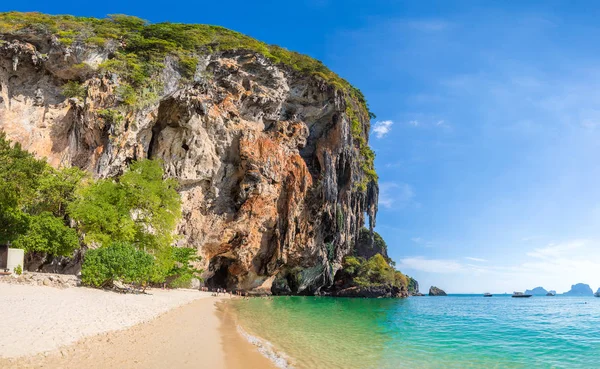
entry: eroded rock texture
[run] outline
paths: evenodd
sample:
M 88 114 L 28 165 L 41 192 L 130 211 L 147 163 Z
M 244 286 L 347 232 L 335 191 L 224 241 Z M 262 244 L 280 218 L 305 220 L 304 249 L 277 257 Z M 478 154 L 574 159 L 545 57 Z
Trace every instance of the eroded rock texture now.
M 167 57 L 158 80 L 162 86 L 157 96 L 148 96 L 143 105 L 125 106 L 118 94 L 120 75 L 98 72 L 98 65 L 110 58 L 117 44 L 111 41 L 103 47 L 75 43 L 68 47 L 60 44 L 54 37 L 0 35 L 0 128 L 13 140 L 55 166 L 73 165 L 86 169 L 98 178 L 119 175 L 130 161 L 142 158 L 162 159 L 166 174 L 179 180 L 183 206 L 183 217 L 178 227 L 181 245 L 195 246 L 202 257 L 206 283 L 213 286 L 277 293 L 312 294 L 329 285 L 344 256 L 350 254 L 359 230 L 369 215 L 371 227 L 375 221 L 378 188 L 374 181 L 367 181 L 361 166 L 362 159 L 346 111 L 346 103 L 358 104 L 339 90 L 317 78 L 301 74 L 281 65 L 276 65 L 258 53 L 241 50 L 209 53 L 199 56 L 195 78 L 183 78 L 175 62 Z M 65 98 L 60 91 L 68 80 L 80 82 L 86 91 L 82 97 Z M 363 140 L 368 138 L 368 116 L 359 116 Z M 121 117 L 115 120 L 108 115 L 107 109 Z

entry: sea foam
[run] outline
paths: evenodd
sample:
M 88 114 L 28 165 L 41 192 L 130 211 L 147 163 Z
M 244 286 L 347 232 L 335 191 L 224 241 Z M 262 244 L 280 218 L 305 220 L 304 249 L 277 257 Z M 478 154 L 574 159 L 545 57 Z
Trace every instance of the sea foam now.
M 288 357 L 284 354 L 277 351 L 269 341 L 260 338 L 252 335 L 246 332 L 243 328 L 238 325 L 237 329 L 240 335 L 244 337 L 248 342 L 257 347 L 258 351 L 264 356 L 274 363 L 277 368 L 284 369 L 294 369 L 289 362 Z

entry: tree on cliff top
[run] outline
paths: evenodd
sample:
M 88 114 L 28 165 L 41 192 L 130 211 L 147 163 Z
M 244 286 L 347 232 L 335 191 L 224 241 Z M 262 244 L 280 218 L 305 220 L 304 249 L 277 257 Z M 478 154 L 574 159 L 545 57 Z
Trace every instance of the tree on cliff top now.
M 103 179 L 89 184 L 78 191 L 75 199 L 70 205 L 68 211 L 70 215 L 77 223 L 79 228 L 85 235 L 85 242 L 107 245 L 113 242 L 128 242 L 141 249 L 148 250 L 160 250 L 170 245 L 174 239 L 172 233 L 178 220 L 181 216 L 181 204 L 179 195 L 176 190 L 177 182 L 172 179 L 163 179 L 163 172 L 160 162 L 151 160 L 143 160 L 132 163 L 127 171 L 119 179 Z

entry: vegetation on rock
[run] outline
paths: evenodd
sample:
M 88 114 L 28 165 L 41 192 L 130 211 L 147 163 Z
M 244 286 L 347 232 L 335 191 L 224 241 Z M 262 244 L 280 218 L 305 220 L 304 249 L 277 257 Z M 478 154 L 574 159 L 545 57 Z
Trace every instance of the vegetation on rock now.
M 359 232 L 358 238 L 354 248 L 354 255 L 360 257 L 368 259 L 372 257 L 377 254 L 381 254 L 391 266 L 394 266 L 394 262 L 388 256 L 387 249 L 387 245 L 385 241 L 380 234 L 374 231 L 372 233 L 367 227 L 362 227 Z
M 34 254 L 52 256 L 70 256 L 83 245 L 95 245 L 101 247 L 86 252 L 82 269 L 82 279 L 84 283 L 96 287 L 105 286 L 116 280 L 138 284 L 167 282 L 170 286 L 177 287 L 188 286 L 192 278 L 199 278 L 200 271 L 192 265 L 200 260 L 194 248 L 177 248 L 171 246 L 174 241 L 173 231 L 181 215 L 180 198 L 176 190 L 177 184 L 174 179 L 163 179 L 163 171 L 160 162 L 149 160 L 133 162 L 121 176 L 115 179 L 90 180 L 79 168 L 55 169 L 21 148 L 19 144 L 9 142 L 0 130 L 0 242 L 12 242 L 13 246 L 24 249 L 27 257 L 31 258 Z M 75 228 L 69 226 L 73 221 Z
M 80 84 L 79 82 L 75 81 L 69 81 L 63 86 L 62 91 L 63 96 L 67 97 L 68 98 L 78 98 L 83 100 L 86 96 L 87 92 L 86 87 Z
M 349 83 L 330 70 L 320 61 L 275 45 L 269 45 L 237 32 L 219 26 L 196 24 L 162 23 L 153 24 L 135 17 L 124 15 L 110 15 L 104 19 L 35 13 L 8 12 L 0 14 L 0 33 L 13 35 L 30 34 L 54 35 L 58 41 L 66 47 L 78 44 L 84 44 L 110 49 L 111 58 L 99 66 L 99 71 L 117 74 L 122 79 L 118 91 L 119 101 L 126 106 L 141 108 L 156 100 L 163 87 L 157 77 L 169 58 L 177 61 L 180 74 L 186 79 L 193 78 L 198 68 L 198 56 L 213 52 L 232 50 L 247 50 L 261 54 L 274 63 L 285 66 L 291 71 L 309 75 L 326 83 L 344 94 L 347 117 L 351 124 L 351 131 L 355 145 L 361 156 L 362 181 L 356 183 L 355 189 L 366 191 L 369 182 L 378 180 L 374 165 L 375 154 L 370 148 L 367 141 L 370 119 L 376 117 L 369 110 L 364 95 Z M 70 81 L 63 87 L 63 94 L 67 97 L 85 98 L 85 88 L 76 81 Z
M 163 172 L 160 162 L 151 160 L 143 160 L 132 163 L 127 171 L 117 179 L 102 179 L 94 182 L 82 188 L 76 193 L 76 197 L 69 207 L 69 213 L 83 233 L 87 243 L 97 243 L 103 245 L 116 241 L 130 243 L 140 248 L 148 250 L 160 250 L 170 245 L 173 240 L 172 232 L 180 216 L 180 198 L 176 190 L 177 184 L 173 179 L 163 179 Z
M 408 287 L 407 287 L 409 294 L 413 295 L 419 293 L 419 285 L 417 281 L 413 278 L 409 276 L 407 276 L 408 282 Z
M 389 265 L 386 259 L 381 254 L 377 254 L 367 260 L 360 257 L 349 256 L 344 259 L 343 268 L 343 272 L 352 280 L 352 284 L 362 287 L 390 286 L 407 289 L 408 285 L 408 280 L 406 276 Z
M 358 239 L 354 247 L 354 255 L 346 256 L 343 260 L 342 268 L 336 273 L 333 291 L 334 294 L 344 296 L 371 297 L 384 295 L 399 296 L 417 295 L 419 288 L 417 281 L 395 269 L 395 262 L 387 255 L 387 245 L 384 239 L 376 232 L 372 232 L 364 227 L 360 230 Z

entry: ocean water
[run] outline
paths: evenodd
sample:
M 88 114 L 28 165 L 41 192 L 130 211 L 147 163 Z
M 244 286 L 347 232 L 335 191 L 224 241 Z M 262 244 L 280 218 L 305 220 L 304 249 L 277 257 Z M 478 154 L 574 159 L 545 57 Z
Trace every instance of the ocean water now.
M 600 368 L 600 298 L 588 297 L 536 297 L 517 299 L 504 295 L 485 298 L 480 295 L 456 295 L 445 297 L 413 297 L 406 299 L 349 299 L 318 297 L 277 297 L 270 299 L 237 300 L 232 303 L 241 330 L 250 337 L 258 337 L 265 342 L 261 350 L 278 352 L 287 362 L 288 367 L 300 369 L 317 369 L 475 368 Z M 280 357 L 279 366 L 284 366 Z

